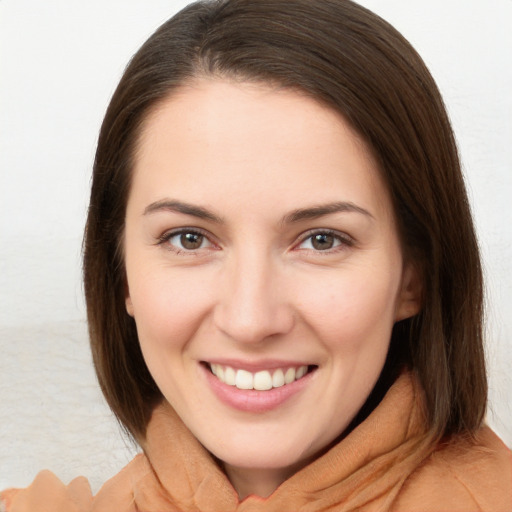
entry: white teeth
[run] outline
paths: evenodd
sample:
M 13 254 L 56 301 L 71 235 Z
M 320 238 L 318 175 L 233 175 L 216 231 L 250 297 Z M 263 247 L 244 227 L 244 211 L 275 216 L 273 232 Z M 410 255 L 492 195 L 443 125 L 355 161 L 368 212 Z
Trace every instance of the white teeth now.
M 238 370 L 236 373 L 235 385 L 237 388 L 246 390 L 253 389 L 253 374 L 245 370 Z
M 224 376 L 224 382 L 229 385 L 231 386 L 235 386 L 236 382 L 236 373 L 234 369 L 230 367 L 226 367 L 225 369 Z
M 301 378 L 306 374 L 307 370 L 307 366 L 302 366 L 298 368 L 296 372 L 296 377 L 294 378 L 299 379 Z
M 218 364 L 211 364 L 210 367 L 212 372 L 219 380 L 228 385 L 237 387 L 238 389 L 249 390 L 254 389 L 260 391 L 264 391 L 280 387 L 286 384 L 290 384 L 295 381 L 303 377 L 308 372 L 308 367 L 304 365 L 296 368 L 292 367 L 285 370 L 280 368 L 276 369 L 272 374 L 270 371 L 265 370 L 254 373 L 242 369 L 236 370 L 231 367 Z
M 284 375 L 283 370 L 279 369 L 274 372 L 274 373 L 272 377 L 272 386 L 275 387 L 280 387 L 284 385 L 285 383 Z
M 254 389 L 259 390 L 268 390 L 272 388 L 272 377 L 268 371 L 258 371 L 254 376 Z
M 296 372 L 295 368 L 289 368 L 286 372 L 284 376 L 285 384 L 289 384 L 294 381 L 296 376 Z

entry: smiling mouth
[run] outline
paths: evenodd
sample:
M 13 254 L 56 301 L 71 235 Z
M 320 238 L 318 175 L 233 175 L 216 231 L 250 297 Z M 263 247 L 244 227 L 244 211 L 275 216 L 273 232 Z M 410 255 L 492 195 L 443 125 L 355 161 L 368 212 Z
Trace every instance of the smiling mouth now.
M 234 369 L 233 367 L 211 363 L 206 363 L 212 374 L 216 376 L 218 380 L 227 385 L 235 387 L 242 390 L 250 390 L 265 391 L 285 386 L 301 379 L 306 375 L 314 370 L 318 367 L 314 365 L 304 365 L 296 367 L 278 368 L 270 370 L 265 370 L 252 373 L 243 369 Z

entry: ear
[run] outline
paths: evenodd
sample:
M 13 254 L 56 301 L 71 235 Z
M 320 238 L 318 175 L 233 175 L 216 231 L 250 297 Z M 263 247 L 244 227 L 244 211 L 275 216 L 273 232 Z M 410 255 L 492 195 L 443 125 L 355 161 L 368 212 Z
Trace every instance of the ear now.
M 127 283 L 125 279 L 125 305 L 127 313 L 132 317 L 134 317 L 134 310 L 133 305 L 130 294 L 129 288 Z
M 396 306 L 395 321 L 397 322 L 416 315 L 420 311 L 422 306 L 423 286 L 422 277 L 417 265 L 410 263 L 405 263 L 402 276 L 401 288 L 397 299 Z
M 125 304 L 126 310 L 129 315 L 133 317 L 134 315 L 134 313 L 133 304 L 129 295 L 127 295 L 125 299 Z

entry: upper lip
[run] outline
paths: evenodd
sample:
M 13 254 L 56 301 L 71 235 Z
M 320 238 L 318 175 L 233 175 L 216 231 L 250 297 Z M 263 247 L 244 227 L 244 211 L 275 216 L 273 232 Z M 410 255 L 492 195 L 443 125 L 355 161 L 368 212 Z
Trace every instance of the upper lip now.
M 309 361 L 288 360 L 280 359 L 267 359 L 255 361 L 251 361 L 229 358 L 216 358 L 205 360 L 203 362 L 210 365 L 213 364 L 217 364 L 223 366 L 228 366 L 236 369 L 240 369 L 248 371 L 252 373 L 267 370 L 272 370 L 280 368 L 285 368 L 306 366 L 310 366 L 313 364 Z

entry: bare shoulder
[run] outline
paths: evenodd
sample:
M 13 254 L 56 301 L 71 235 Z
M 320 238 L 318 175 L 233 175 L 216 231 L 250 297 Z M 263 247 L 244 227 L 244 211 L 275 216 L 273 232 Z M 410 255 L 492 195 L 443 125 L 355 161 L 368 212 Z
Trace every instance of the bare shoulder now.
M 512 451 L 487 427 L 483 427 L 478 433 L 476 442 L 463 438 L 454 439 L 439 446 L 427 460 L 415 471 L 407 479 L 393 507 L 394 511 L 451 512 L 512 512 Z

